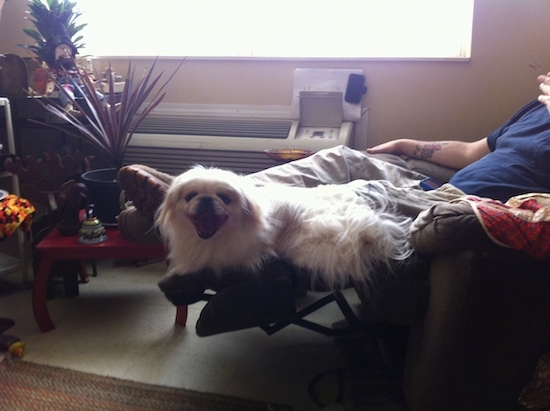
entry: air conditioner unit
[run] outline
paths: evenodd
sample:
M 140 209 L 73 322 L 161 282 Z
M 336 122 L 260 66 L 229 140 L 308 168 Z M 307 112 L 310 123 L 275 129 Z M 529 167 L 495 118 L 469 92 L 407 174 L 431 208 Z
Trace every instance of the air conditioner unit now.
M 227 168 L 241 173 L 252 173 L 280 163 L 268 157 L 264 151 L 268 149 L 301 149 L 315 151 L 340 145 L 351 145 L 354 122 L 341 122 L 337 125 L 326 125 L 318 127 L 311 124 L 303 124 L 297 119 L 293 119 L 291 106 L 245 106 L 164 104 L 158 106 L 139 126 L 131 141 L 126 153 L 125 163 L 141 163 L 172 174 L 181 173 L 191 166 L 198 164 Z

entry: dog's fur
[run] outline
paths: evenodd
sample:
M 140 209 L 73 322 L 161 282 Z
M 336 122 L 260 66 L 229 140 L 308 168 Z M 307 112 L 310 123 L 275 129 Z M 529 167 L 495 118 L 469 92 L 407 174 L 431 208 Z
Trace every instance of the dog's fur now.
M 391 204 L 387 198 L 383 184 L 359 180 L 343 185 L 328 185 L 311 188 L 290 187 L 281 185 L 255 186 L 252 179 L 222 169 L 195 167 L 174 179 L 157 214 L 157 223 L 170 248 L 170 266 L 168 275 L 182 275 L 208 269 L 221 273 L 224 269 L 237 268 L 258 272 L 266 259 L 275 257 L 284 259 L 311 273 L 313 283 L 319 280 L 328 287 L 337 288 L 367 280 L 377 264 L 390 265 L 393 261 L 405 259 L 412 253 L 407 238 L 411 220 L 391 213 Z

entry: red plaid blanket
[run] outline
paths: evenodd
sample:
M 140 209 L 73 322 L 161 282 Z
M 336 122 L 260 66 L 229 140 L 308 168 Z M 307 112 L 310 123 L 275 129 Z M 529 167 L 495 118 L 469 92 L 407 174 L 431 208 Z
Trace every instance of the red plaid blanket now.
M 0 241 L 1 241 L 13 234 L 19 226 L 22 230 L 26 231 L 30 230 L 35 209 L 33 205 L 27 200 L 15 195 L 10 194 L 0 201 Z
M 550 258 L 550 194 L 542 193 L 531 193 L 510 198 L 506 203 L 495 200 L 473 196 L 469 196 L 456 200 L 469 203 L 489 236 L 496 244 L 514 249 L 523 251 L 536 258 Z

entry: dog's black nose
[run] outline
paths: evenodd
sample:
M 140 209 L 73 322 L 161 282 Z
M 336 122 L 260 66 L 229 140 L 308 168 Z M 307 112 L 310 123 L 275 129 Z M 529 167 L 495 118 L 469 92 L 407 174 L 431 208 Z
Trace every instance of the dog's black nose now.
M 203 212 L 212 211 L 214 208 L 213 198 L 207 196 L 200 199 L 197 209 L 198 212 Z

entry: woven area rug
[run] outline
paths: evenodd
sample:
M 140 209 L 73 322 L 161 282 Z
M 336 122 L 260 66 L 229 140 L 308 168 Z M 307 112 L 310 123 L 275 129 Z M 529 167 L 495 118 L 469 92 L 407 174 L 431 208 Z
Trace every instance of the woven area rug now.
M 211 394 L 203 393 L 181 389 L 151 385 L 79 372 L 60 368 L 36 364 L 20 360 L 0 362 L 0 410 L 5 411 L 156 411 L 199 411 L 221 410 L 250 411 L 261 410 L 286 411 L 292 408 L 274 404 L 270 404 Z

